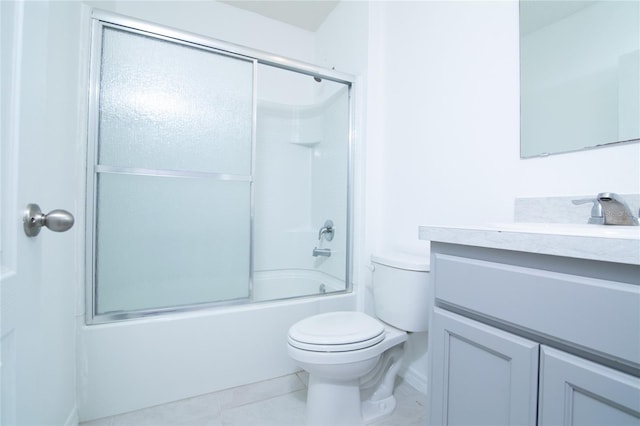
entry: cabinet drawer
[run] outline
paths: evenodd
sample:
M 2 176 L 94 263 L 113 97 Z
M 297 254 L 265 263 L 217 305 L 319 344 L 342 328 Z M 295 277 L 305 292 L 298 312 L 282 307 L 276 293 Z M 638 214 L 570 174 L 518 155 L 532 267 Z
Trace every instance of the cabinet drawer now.
M 435 253 L 432 260 L 432 282 L 436 283 L 435 292 L 436 304 L 446 303 L 494 320 L 546 337 L 584 348 L 601 356 L 640 367 L 640 286 L 629 284 L 499 263 Z

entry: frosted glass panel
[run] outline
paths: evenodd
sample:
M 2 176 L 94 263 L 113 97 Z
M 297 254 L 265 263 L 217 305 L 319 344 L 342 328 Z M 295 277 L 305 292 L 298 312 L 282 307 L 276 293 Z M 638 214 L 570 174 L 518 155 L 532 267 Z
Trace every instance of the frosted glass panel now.
M 100 98 L 99 164 L 122 167 L 197 171 L 246 175 L 250 174 L 252 143 L 252 109 L 253 63 L 189 46 L 105 27 L 103 34 Z
M 193 304 L 248 297 L 250 250 L 250 183 L 222 181 L 199 178 L 183 178 L 106 174 L 100 174 L 98 178 L 96 262 L 97 314 Z

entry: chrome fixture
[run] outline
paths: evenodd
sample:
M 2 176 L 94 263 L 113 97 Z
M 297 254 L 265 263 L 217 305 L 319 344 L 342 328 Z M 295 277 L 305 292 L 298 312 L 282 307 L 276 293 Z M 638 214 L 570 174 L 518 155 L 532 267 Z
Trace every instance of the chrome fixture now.
M 322 248 L 314 247 L 313 252 L 313 256 L 316 257 L 320 256 L 321 257 L 330 257 L 331 255 L 331 250 L 328 248 Z
M 43 214 L 40 208 L 37 204 L 28 204 L 23 217 L 24 230 L 27 236 L 34 237 L 38 235 L 42 227 L 44 226 L 55 232 L 62 232 L 66 231 L 72 227 L 74 223 L 74 217 L 70 212 L 60 209 L 53 210 L 47 214 Z
M 587 198 L 585 199 L 580 199 L 572 200 L 573 205 L 579 205 L 587 203 L 592 203 L 591 215 L 588 220 L 588 224 L 604 224 L 604 219 L 602 211 L 602 207 L 597 198 Z
M 577 205 L 592 202 L 591 216 L 588 221 L 589 224 L 619 225 L 632 226 L 639 226 L 638 219 L 632 213 L 629 207 L 622 197 L 617 194 L 608 192 L 598 193 L 597 198 L 592 198 L 572 200 L 573 204 Z
M 323 227 L 319 230 L 318 239 L 320 241 L 322 240 L 323 234 L 325 239 L 325 240 L 330 241 L 333 239 L 335 231 L 334 227 L 333 222 L 332 220 L 326 220 Z
M 597 199 L 602 208 L 605 225 L 615 225 L 638 226 L 639 224 L 638 219 L 632 213 L 629 207 L 622 197 L 621 198 L 618 194 L 607 192 L 597 194 Z

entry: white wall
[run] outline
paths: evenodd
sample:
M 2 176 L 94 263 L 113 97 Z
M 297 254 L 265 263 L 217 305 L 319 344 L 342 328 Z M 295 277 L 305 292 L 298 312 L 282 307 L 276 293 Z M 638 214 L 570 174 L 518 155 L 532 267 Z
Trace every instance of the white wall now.
M 518 189 L 512 185 L 518 164 L 518 77 L 517 2 L 392 2 L 379 5 L 383 9 L 384 55 L 377 69 L 384 74 L 384 91 L 377 100 L 385 105 L 381 117 L 371 119 L 372 123 L 384 121 L 384 151 L 370 167 L 378 167 L 385 176 L 382 191 L 384 224 L 380 244 L 394 249 L 426 254 L 427 244 L 417 239 L 417 227 L 422 224 L 483 222 L 510 219 L 512 198 Z
M 314 36 L 311 32 L 218 2 L 212 1 L 112 1 L 86 1 L 90 6 L 157 23 L 252 48 L 312 63 L 314 56 Z

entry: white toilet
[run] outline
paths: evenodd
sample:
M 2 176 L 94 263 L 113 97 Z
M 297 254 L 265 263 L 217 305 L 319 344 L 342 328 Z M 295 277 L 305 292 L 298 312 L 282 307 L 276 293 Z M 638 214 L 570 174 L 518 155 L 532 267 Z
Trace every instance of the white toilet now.
M 403 354 L 403 344 L 407 339 L 407 332 L 419 332 L 428 330 L 428 308 L 431 295 L 428 277 L 428 259 L 404 254 L 382 256 L 372 256 L 374 302 L 377 319 L 360 312 L 333 312 L 316 315 L 297 322 L 289 329 L 288 342 L 288 353 L 309 375 L 307 402 L 307 425 L 359 425 L 372 422 L 391 413 L 396 404 L 393 394 L 394 384 Z

